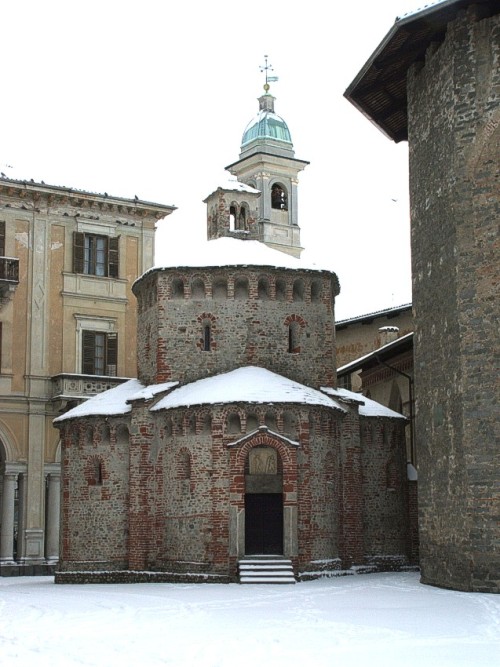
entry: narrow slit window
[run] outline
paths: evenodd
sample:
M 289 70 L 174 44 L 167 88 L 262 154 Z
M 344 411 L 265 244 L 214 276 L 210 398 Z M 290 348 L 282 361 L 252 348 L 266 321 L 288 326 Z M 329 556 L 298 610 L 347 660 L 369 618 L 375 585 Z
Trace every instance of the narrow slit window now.
M 211 347 L 211 330 L 210 325 L 206 324 L 205 324 L 203 328 L 203 350 L 206 351 L 210 351 Z

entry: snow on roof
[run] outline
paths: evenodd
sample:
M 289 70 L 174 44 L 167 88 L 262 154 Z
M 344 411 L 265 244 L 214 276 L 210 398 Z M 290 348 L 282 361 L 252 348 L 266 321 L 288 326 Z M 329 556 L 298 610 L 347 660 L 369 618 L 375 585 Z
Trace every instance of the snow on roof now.
M 396 348 L 400 345 L 413 337 L 413 332 L 410 332 L 370 352 L 342 366 L 337 369 L 337 375 L 344 374 L 351 369 L 356 369 L 369 359 L 373 358 L 377 355 L 392 348 Z
M 245 192 L 255 194 L 261 194 L 261 191 L 239 181 L 235 178 L 230 178 L 218 184 L 210 193 L 210 195 L 220 189 L 228 191 L 232 191 Z
M 321 391 L 331 396 L 341 400 L 346 399 L 349 401 L 353 401 L 359 404 L 359 413 L 361 416 L 372 417 L 386 417 L 391 418 L 406 419 L 405 416 L 392 410 L 373 400 L 366 397 L 361 394 L 344 389 L 339 388 L 337 389 L 326 387 L 321 387 Z
M 128 414 L 131 410 L 130 401 L 151 399 L 160 393 L 166 392 L 179 384 L 177 381 L 169 382 L 146 386 L 146 388 L 138 379 L 131 379 L 123 384 L 96 395 L 55 419 L 54 422 L 61 422 L 65 420 L 81 417 L 90 416 L 96 416 Z
M 412 308 L 412 303 L 408 303 L 397 306 L 395 306 L 376 311 L 355 316 L 337 321 L 335 326 L 339 327 L 343 325 L 348 325 L 358 323 L 364 320 L 371 320 L 390 315 L 394 315 Z
M 60 416 L 54 419 L 54 423 L 60 423 L 66 420 L 80 417 L 91 416 L 127 414 L 131 410 L 131 406 L 127 403 L 130 397 L 145 390 L 144 386 L 136 379 L 132 379 L 113 388 L 96 395 Z
M 297 403 L 319 405 L 344 411 L 343 407 L 333 399 L 319 391 L 301 384 L 260 367 L 248 366 L 225 373 L 196 381 L 173 390 L 169 395 L 159 400 L 152 410 L 158 410 L 195 405 L 240 402 L 265 403 Z
M 336 399 L 359 403 L 359 415 L 373 417 L 406 418 L 380 404 L 357 393 L 341 389 L 322 387 L 321 392 L 260 367 L 248 366 L 225 373 L 203 379 L 178 387 L 178 381 L 145 386 L 138 379 L 133 379 L 102 393 L 98 394 L 55 419 L 53 423 L 59 423 L 71 419 L 92 416 L 108 416 L 126 414 L 131 411 L 130 401 L 150 399 L 163 392 L 171 391 L 157 402 L 150 410 L 155 411 L 196 405 L 240 402 L 255 403 L 294 403 L 325 406 L 345 412 L 345 408 Z
M 162 250 L 162 264 L 146 271 L 145 276 L 150 272 L 163 268 L 187 267 L 260 266 L 318 271 L 330 271 L 329 269 L 319 266 L 313 261 L 306 262 L 285 253 L 272 249 L 260 241 L 252 240 L 244 240 L 227 237 L 223 237 L 209 241 L 205 239 L 195 240 L 192 235 L 175 238 Z
M 174 381 L 152 385 L 147 386 L 143 388 L 136 393 L 132 394 L 128 399 L 128 401 L 143 400 L 149 400 L 154 398 L 157 394 L 162 393 L 169 390 L 178 385 L 179 385 L 179 381 Z

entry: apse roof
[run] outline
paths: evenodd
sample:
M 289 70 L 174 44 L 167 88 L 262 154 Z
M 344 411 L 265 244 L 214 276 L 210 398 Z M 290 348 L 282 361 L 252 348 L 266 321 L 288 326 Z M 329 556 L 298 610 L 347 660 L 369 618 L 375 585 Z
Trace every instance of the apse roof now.
M 157 402 L 152 411 L 180 407 L 187 407 L 193 405 L 243 402 L 260 403 L 294 403 L 314 405 L 319 405 L 345 411 L 335 400 L 318 391 L 261 367 L 247 366 L 225 373 L 193 382 L 175 389 Z
M 136 379 L 132 379 L 107 391 L 100 393 L 55 419 L 53 423 L 61 423 L 68 420 L 91 416 L 112 416 L 128 414 L 131 410 L 131 401 L 151 399 L 160 394 L 167 393 L 152 407 L 152 411 L 199 405 L 210 405 L 240 402 L 249 403 L 288 403 L 323 406 L 345 412 L 346 408 L 341 404 L 345 402 L 359 404 L 359 411 L 362 416 L 398 418 L 405 417 L 359 394 L 342 389 L 322 387 L 321 392 L 260 367 L 248 366 L 180 386 L 178 381 L 146 386 Z

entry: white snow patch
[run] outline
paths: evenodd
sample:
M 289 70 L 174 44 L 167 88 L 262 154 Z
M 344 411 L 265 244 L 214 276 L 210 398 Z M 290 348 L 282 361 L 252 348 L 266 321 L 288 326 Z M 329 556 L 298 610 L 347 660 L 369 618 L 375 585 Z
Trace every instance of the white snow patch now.
M 307 262 L 282 252 L 275 250 L 256 240 L 245 240 L 228 237 L 208 240 L 184 233 L 173 237 L 162 253 L 162 264 L 146 271 L 144 275 L 161 268 L 184 267 L 214 267 L 237 266 L 261 266 L 302 270 L 322 271 L 329 270 L 319 265 L 313 260 Z
M 213 188 L 210 194 L 212 194 L 220 189 L 228 191 L 232 191 L 245 192 L 255 194 L 260 194 L 261 191 L 241 182 L 234 178 L 228 178 L 228 179 L 217 184 L 217 187 Z
M 340 400 L 345 399 L 350 402 L 355 402 L 359 404 L 359 413 L 361 416 L 374 417 L 382 417 L 397 418 L 406 420 L 405 416 L 392 410 L 373 400 L 366 397 L 361 394 L 344 389 L 339 388 L 337 389 L 326 387 L 321 387 L 321 391 L 331 396 Z
M 54 585 L 51 577 L 0 577 L 1 663 L 8 667 L 126 667 L 136 665 L 183 667 L 251 667 L 296 667 L 300 666 L 379 667 L 497 667 L 500 653 L 500 596 L 450 591 L 419 584 L 418 573 L 386 573 L 324 579 L 287 586 L 276 584 L 242 586 L 235 584 L 122 584 Z
M 175 389 L 168 395 L 161 399 L 152 407 L 152 411 L 194 405 L 241 402 L 264 403 L 295 403 L 321 405 L 346 412 L 339 403 L 319 391 L 296 382 L 260 367 L 248 366 L 208 378 L 202 379 Z
M 55 424 L 70 419 L 87 416 L 113 415 L 126 414 L 131 411 L 131 407 L 127 402 L 131 396 L 145 389 L 138 379 L 132 379 L 113 388 L 98 394 L 53 420 Z

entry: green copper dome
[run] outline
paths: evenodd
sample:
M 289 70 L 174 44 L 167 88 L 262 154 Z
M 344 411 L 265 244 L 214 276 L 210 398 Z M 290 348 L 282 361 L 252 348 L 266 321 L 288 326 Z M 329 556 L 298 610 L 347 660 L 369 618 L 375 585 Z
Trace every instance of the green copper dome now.
M 268 140 L 286 143 L 291 147 L 292 143 L 290 132 L 286 123 L 283 119 L 274 112 L 274 104 L 275 98 L 269 93 L 267 88 L 266 93 L 259 98 L 259 112 L 250 122 L 245 129 L 243 134 L 241 146 L 242 150 L 247 145 L 255 141 L 264 141 Z
M 273 112 L 268 110 L 261 110 L 250 122 L 245 129 L 242 138 L 242 147 L 254 140 L 261 139 L 271 139 L 288 143 L 292 143 L 290 132 L 286 123 L 282 118 Z

